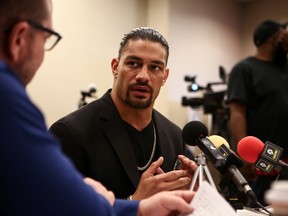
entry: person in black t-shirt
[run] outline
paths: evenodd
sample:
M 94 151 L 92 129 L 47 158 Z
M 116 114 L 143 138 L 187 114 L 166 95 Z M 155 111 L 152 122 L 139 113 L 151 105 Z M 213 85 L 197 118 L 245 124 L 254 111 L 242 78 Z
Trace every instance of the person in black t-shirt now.
M 255 136 L 264 142 L 269 141 L 284 148 L 283 156 L 283 160 L 288 157 L 288 138 L 287 134 L 288 122 L 288 85 L 287 52 L 287 32 L 285 29 L 285 25 L 271 20 L 266 20 L 257 26 L 254 32 L 253 38 L 256 49 L 256 54 L 241 61 L 233 67 L 229 78 L 227 94 L 227 100 L 229 104 L 230 112 L 230 128 L 235 150 L 239 140 L 246 136 Z M 250 180 L 259 202 L 263 204 L 266 204 L 263 198 L 265 192 L 276 178 L 278 174 L 274 171 L 268 174 L 260 171 L 254 168 L 250 164 L 246 164 L 242 170 L 243 174 Z

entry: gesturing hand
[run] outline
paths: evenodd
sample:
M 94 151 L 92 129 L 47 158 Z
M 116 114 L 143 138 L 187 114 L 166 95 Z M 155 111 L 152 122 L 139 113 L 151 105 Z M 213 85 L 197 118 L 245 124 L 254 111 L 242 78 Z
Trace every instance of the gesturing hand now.
M 187 175 L 187 171 L 183 170 L 176 170 L 165 173 L 164 172 L 160 167 L 162 165 L 163 161 L 163 157 L 160 157 L 157 161 L 153 162 L 150 166 L 142 175 L 140 181 L 136 190 L 133 196 L 132 197 L 133 200 L 139 199 L 143 199 L 151 196 L 161 191 L 166 191 L 175 190 L 183 187 L 187 185 L 191 182 L 191 180 Z
M 178 159 L 180 160 L 181 164 L 180 168 L 181 170 L 185 170 L 187 172 L 187 176 L 191 179 L 193 179 L 194 174 L 197 168 L 197 164 L 196 163 L 185 156 L 183 155 L 178 155 Z M 186 185 L 186 186 L 181 189 L 189 189 L 190 187 L 190 185 Z M 198 188 L 198 186 L 197 184 L 195 188 Z

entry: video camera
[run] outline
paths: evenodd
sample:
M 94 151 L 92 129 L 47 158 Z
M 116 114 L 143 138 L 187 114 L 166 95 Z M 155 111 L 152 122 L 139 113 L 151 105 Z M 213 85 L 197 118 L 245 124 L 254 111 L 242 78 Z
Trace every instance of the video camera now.
M 203 97 L 182 97 L 182 106 L 189 106 L 193 108 L 197 108 L 201 106 L 203 106 L 204 109 L 204 113 L 214 113 L 220 109 L 225 109 L 224 100 L 224 95 L 225 97 L 226 90 L 215 92 L 212 88 L 212 86 L 217 85 L 223 85 L 227 84 L 226 78 L 227 80 L 227 78 L 225 70 L 222 66 L 219 66 L 219 76 L 221 80 L 221 82 L 211 82 L 204 86 L 199 85 L 196 81 L 196 76 L 190 77 L 191 76 L 186 76 L 184 77 L 184 81 L 192 83 L 188 86 L 188 92 L 196 92 L 201 90 L 205 90 Z
M 78 103 L 78 108 L 81 108 L 88 104 L 89 103 L 85 100 L 88 98 L 97 98 L 96 94 L 97 90 L 96 85 L 93 83 L 91 83 L 88 88 L 88 90 L 82 90 L 80 91 L 81 97 Z

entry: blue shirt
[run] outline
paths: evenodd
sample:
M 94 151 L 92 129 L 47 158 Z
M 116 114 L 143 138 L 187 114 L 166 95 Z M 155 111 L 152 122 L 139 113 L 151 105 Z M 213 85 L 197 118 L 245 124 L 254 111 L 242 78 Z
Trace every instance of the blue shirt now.
M 0 171 L 0 215 L 59 216 L 70 215 L 99 215 L 103 216 L 110 215 L 137 215 L 139 202 L 135 201 L 117 200 L 112 208 L 105 198 L 97 193 L 83 182 L 83 178 L 75 169 L 71 162 L 62 154 L 59 143 L 47 132 L 44 117 L 37 107 L 30 100 L 20 79 L 4 62 L 0 61 Z

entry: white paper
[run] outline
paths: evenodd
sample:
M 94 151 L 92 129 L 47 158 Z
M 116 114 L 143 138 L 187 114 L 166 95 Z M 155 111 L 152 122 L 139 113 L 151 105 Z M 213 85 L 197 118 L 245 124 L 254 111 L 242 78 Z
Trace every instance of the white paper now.
M 191 203 L 191 204 L 194 209 L 193 213 L 189 214 L 189 216 L 237 216 L 236 212 L 232 207 L 218 192 L 218 191 L 213 188 L 212 187 L 207 181 L 204 181 L 198 189 Z
M 255 212 L 243 209 L 244 210 L 237 210 L 237 216 L 260 216 L 263 215 L 261 216 L 266 215 L 268 214 L 263 214 L 259 212 Z

